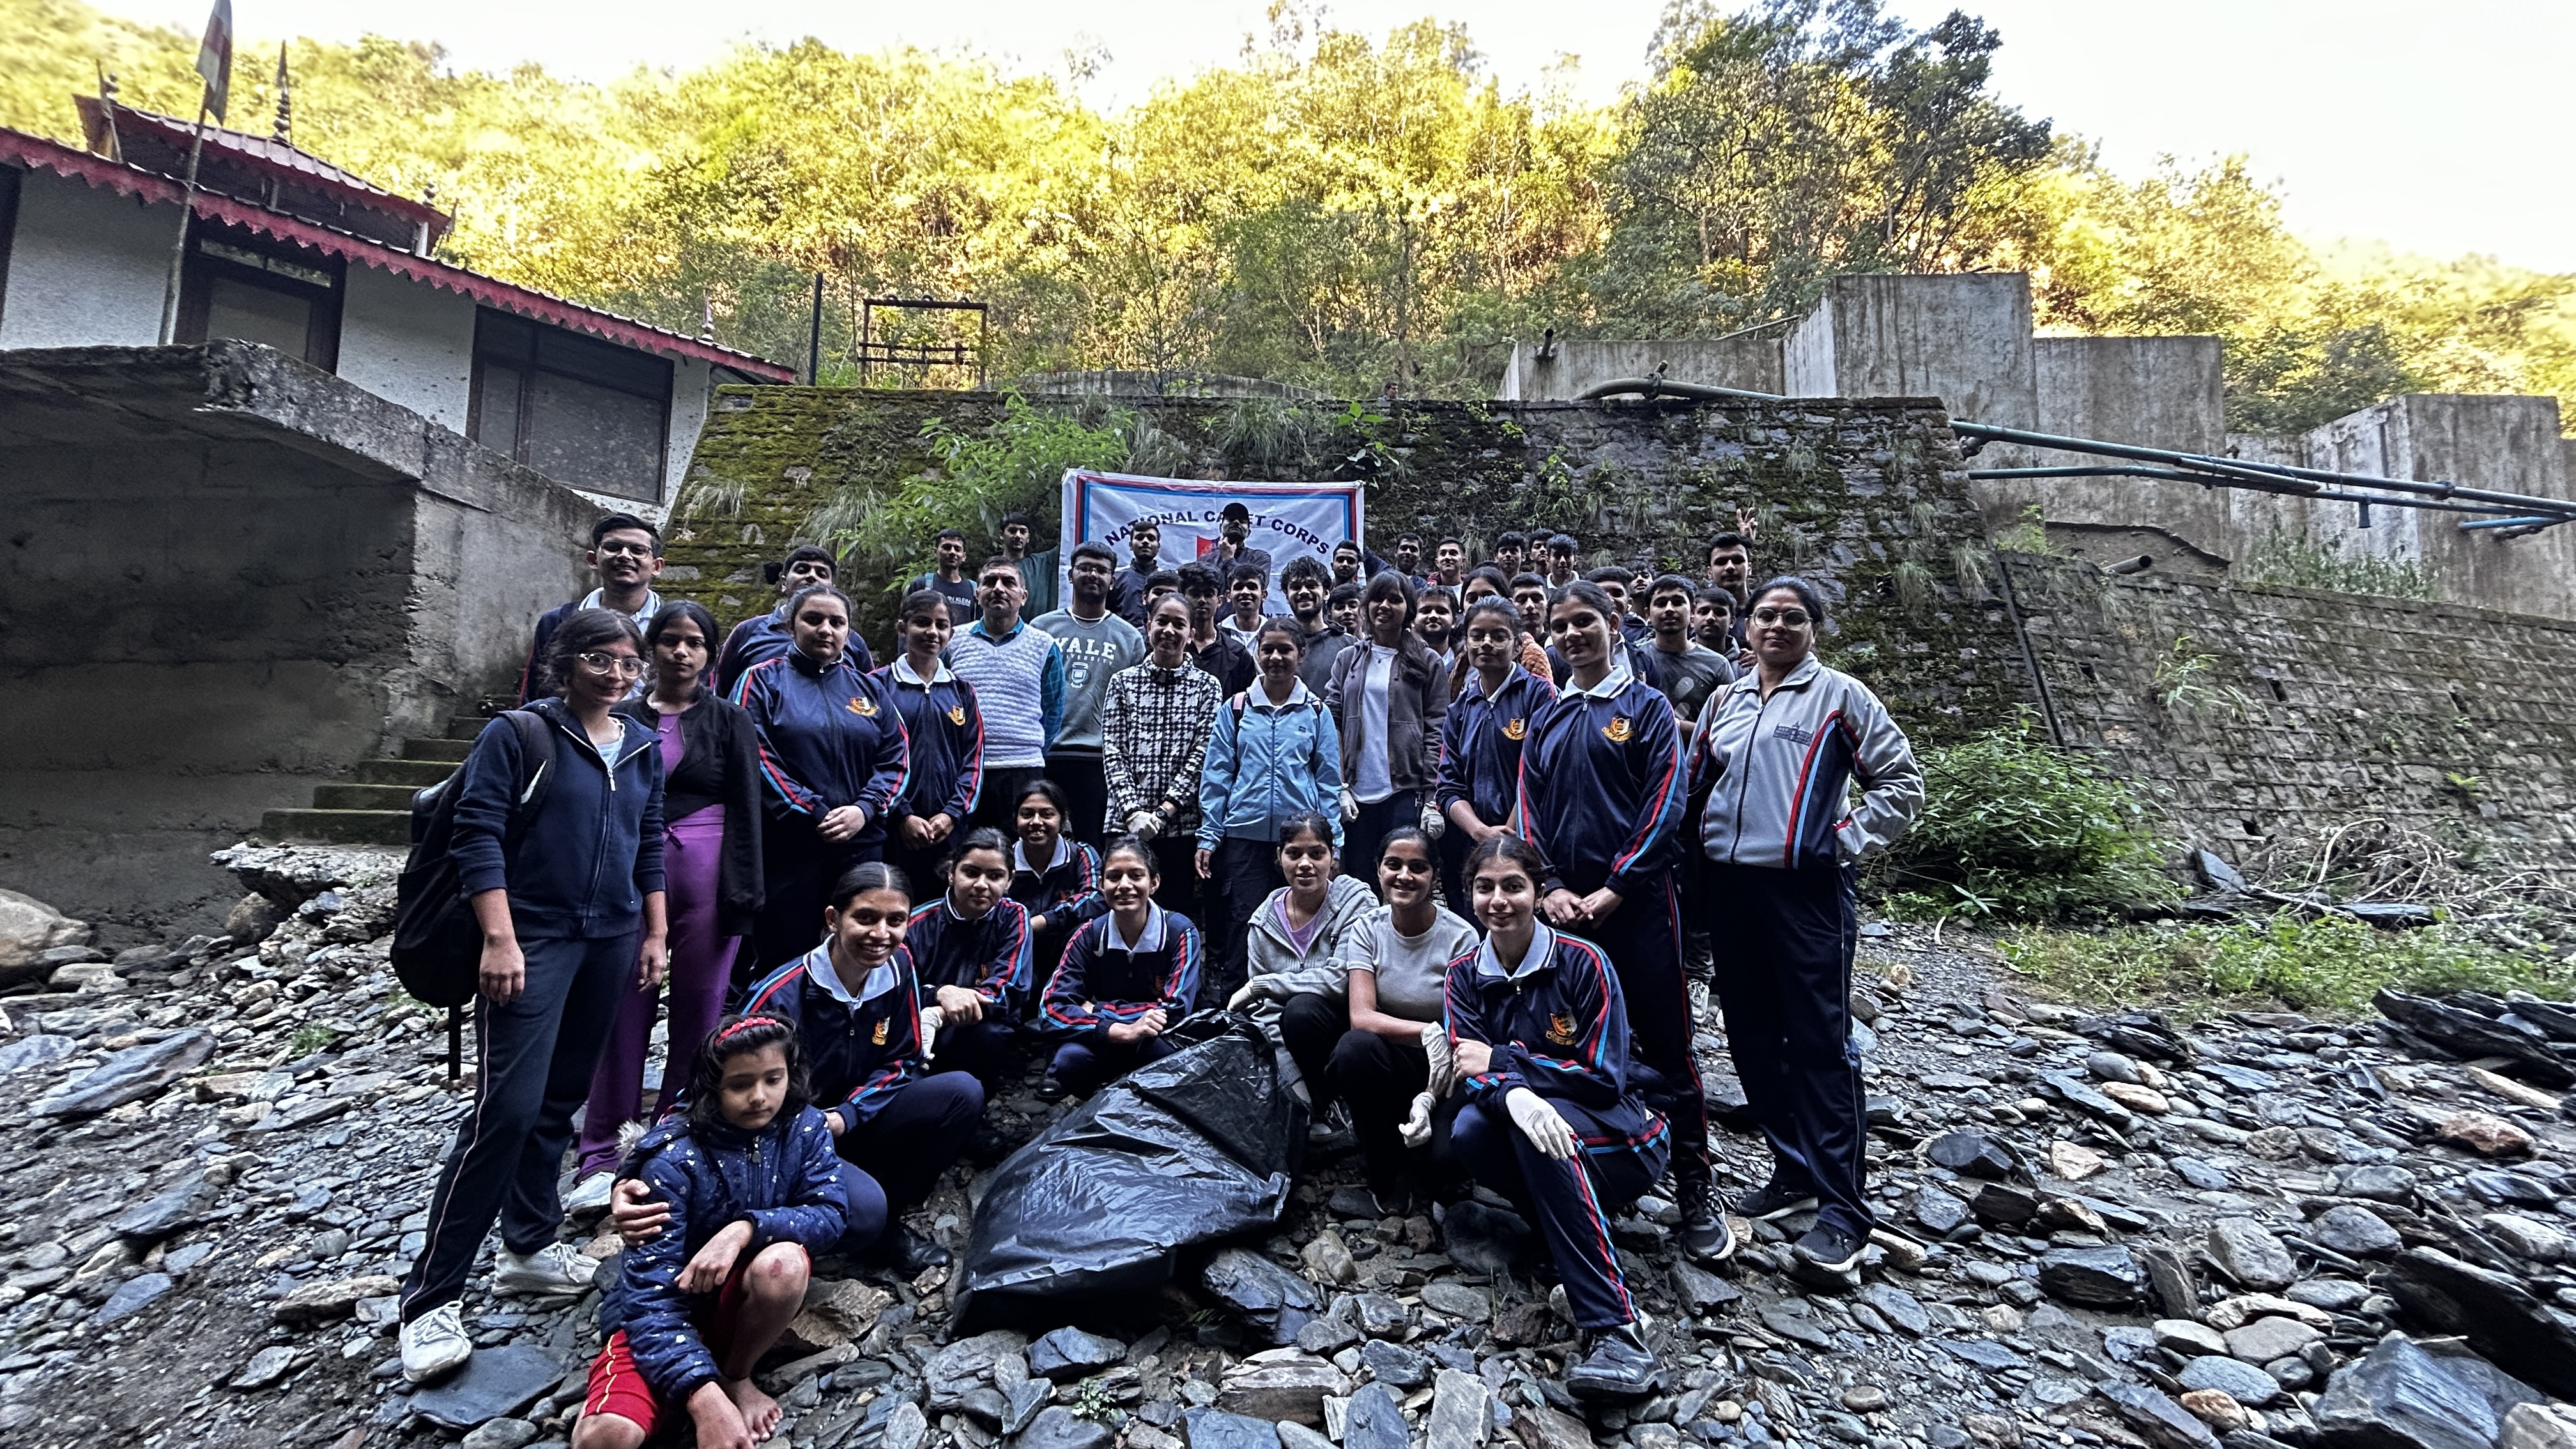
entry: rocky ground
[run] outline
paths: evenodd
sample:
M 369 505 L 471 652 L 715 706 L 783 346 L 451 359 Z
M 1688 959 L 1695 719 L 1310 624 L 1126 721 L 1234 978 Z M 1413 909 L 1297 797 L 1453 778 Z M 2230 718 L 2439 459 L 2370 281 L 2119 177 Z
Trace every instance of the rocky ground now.
M 2461 1061 L 2484 1029 L 2422 1013 L 2405 1031 L 2248 1014 L 2174 1031 L 2154 1017 L 2092 1017 L 2020 998 L 1976 943 L 1872 923 L 1862 949 L 1874 1187 L 1885 1226 L 1853 1281 L 1798 1281 L 1782 1246 L 1805 1222 L 1742 1226 L 1747 1249 L 1720 1273 L 1682 1263 L 1670 1242 L 1671 1207 L 1650 1198 L 1615 1233 L 1670 1377 L 1665 1395 L 1588 1415 L 1557 1382 L 1573 1344 L 1518 1221 L 1481 1198 L 1422 1217 L 1374 1219 L 1345 1138 L 1321 1142 L 1275 1235 L 1186 1260 L 1178 1280 L 1125 1321 L 949 1341 L 944 1269 L 901 1283 L 830 1264 L 766 1380 L 790 1409 L 778 1445 L 808 1449 L 1324 1449 L 1843 1444 L 1899 1449 L 2024 1445 L 2576 1446 L 2548 1397 L 2576 1395 L 2576 1212 L 2563 1190 L 2576 1130 L 2525 1077 L 2565 1083 L 2547 1048 Z M 0 1188 L 0 1442 L 28 1445 L 319 1446 L 560 1443 L 595 1345 L 596 1300 L 534 1305 L 468 1293 L 475 1366 L 452 1383 L 413 1393 L 396 1369 L 391 1295 L 418 1244 L 432 1173 L 464 1097 L 448 1074 L 443 1018 L 403 997 L 385 965 L 392 857 L 361 852 L 241 851 L 232 863 L 255 891 L 220 938 L 104 955 L 73 943 L 1 971 Z M 959 1170 L 919 1223 L 959 1247 L 990 1162 Z M 1726 1165 L 1746 1184 L 1762 1159 L 1722 1085 Z M 1033 1132 L 1049 1112 L 1023 1093 L 996 1108 L 1005 1133 Z M 1720 1037 L 1700 1040 L 1711 1083 L 1729 1081 Z

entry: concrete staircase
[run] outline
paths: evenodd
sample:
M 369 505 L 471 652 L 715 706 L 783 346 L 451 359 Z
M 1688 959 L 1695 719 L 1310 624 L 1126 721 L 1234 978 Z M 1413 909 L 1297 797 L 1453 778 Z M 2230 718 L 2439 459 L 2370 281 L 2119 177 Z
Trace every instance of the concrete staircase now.
M 407 847 L 410 843 L 410 811 L 413 792 L 446 779 L 463 761 L 482 728 L 497 711 L 510 707 L 515 701 L 496 697 L 482 700 L 477 714 L 455 716 L 440 736 L 405 740 L 399 755 L 360 761 L 347 781 L 315 786 L 312 808 L 271 810 L 264 813 L 259 835 L 268 841 Z

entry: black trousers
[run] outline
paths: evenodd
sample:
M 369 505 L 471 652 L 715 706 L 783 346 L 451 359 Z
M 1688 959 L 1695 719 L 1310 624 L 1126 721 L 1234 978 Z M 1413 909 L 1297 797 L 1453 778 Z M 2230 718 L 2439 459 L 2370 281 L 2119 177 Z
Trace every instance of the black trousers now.
M 1306 1084 L 1311 1109 L 1319 1114 L 1332 1099 L 1329 1064 L 1336 1045 L 1348 1029 L 1348 1011 L 1346 999 L 1319 993 L 1305 993 L 1289 998 L 1282 1006 L 1279 1022 L 1281 1039 Z
M 1336 1096 L 1346 1104 L 1362 1152 L 1369 1186 L 1384 1193 L 1404 1187 L 1415 1165 L 1398 1131 L 1415 1098 L 1428 1084 L 1428 1057 L 1420 1046 L 1355 1028 L 1344 1032 L 1331 1048 L 1324 1075 Z
M 976 1078 L 988 1099 L 1020 1074 L 1022 1057 L 1017 1029 L 996 1012 L 976 1022 L 944 1026 L 939 1033 L 931 1066 L 932 1073 L 964 1072 Z
M 1857 931 L 1852 874 L 1839 866 L 1781 869 L 1711 863 L 1707 872 L 1707 906 L 1716 948 L 1714 983 L 1725 1017 L 1730 1051 L 1750 1106 L 1772 1150 L 1776 1183 L 1820 1199 L 1819 1219 L 1865 1237 L 1875 1221 L 1864 1196 L 1866 1126 L 1861 1064 L 1849 1041 L 1850 972 Z
M 968 826 L 993 826 L 1012 839 L 1017 839 L 1016 813 L 1019 797 L 1028 784 L 1048 776 L 1045 767 L 995 767 L 985 772 L 977 802 Z M 1064 824 L 1065 833 L 1073 833 L 1074 821 L 1068 820 Z
M 1277 861 L 1278 847 L 1275 841 L 1228 836 L 1220 840 L 1211 857 L 1211 880 L 1202 883 L 1208 920 L 1201 923 L 1210 945 L 1211 969 L 1199 995 L 1201 1007 L 1222 1005 L 1246 980 L 1247 923 L 1273 891 L 1287 884 Z
M 984 1091 L 971 1073 L 953 1072 L 914 1080 L 898 1088 L 870 1118 L 839 1138 L 835 1148 L 844 1165 L 840 1173 L 848 1198 L 847 1229 L 839 1247 L 842 1252 L 858 1252 L 875 1241 L 891 1218 L 898 1217 L 926 1199 L 942 1172 L 960 1156 L 984 1110 Z
M 1196 842 L 1194 829 L 1176 829 L 1157 835 L 1148 843 L 1156 861 L 1159 882 L 1153 899 L 1167 911 L 1185 916 L 1202 930 L 1203 941 L 1207 938 L 1208 922 L 1203 919 L 1202 883 L 1197 876 L 1195 866 Z
M 1625 999 L 1634 1055 L 1663 1079 L 1663 1091 L 1650 1095 L 1650 1104 L 1667 1115 L 1674 1137 L 1672 1164 L 1683 1181 L 1709 1171 L 1705 1099 L 1692 1048 L 1694 1030 L 1683 973 L 1678 908 L 1668 875 L 1628 898 L 1603 921 L 1575 932 L 1599 944 L 1609 956 Z
M 1376 889 L 1379 848 L 1386 836 L 1399 826 L 1419 826 L 1421 792 L 1400 789 L 1383 801 L 1361 804 L 1357 818 L 1343 823 L 1343 847 L 1340 855 L 1341 873 L 1358 879 Z
M 1047 752 L 1046 774 L 1064 793 L 1068 802 L 1070 818 L 1065 822 L 1063 833 L 1097 848 L 1110 836 L 1126 834 L 1123 823 L 1114 831 L 1106 831 L 1108 800 L 1102 755 L 1098 748 L 1060 748 Z
M 631 934 L 607 939 L 521 940 L 525 988 L 506 1005 L 478 996 L 475 1001 L 477 1052 L 474 1102 L 451 1145 L 430 1200 L 427 1241 L 402 1289 L 399 1314 L 405 1323 L 461 1297 L 476 1254 L 497 1218 L 504 1248 L 524 1255 L 554 1242 L 563 1218 L 558 1183 L 576 1109 L 582 1106 L 621 996 L 637 979 L 637 937 Z
M 764 904 L 755 922 L 754 953 L 736 953 L 734 996 L 759 977 L 797 959 L 820 943 L 824 934 L 823 914 L 831 888 L 850 867 L 883 859 L 883 838 L 863 842 L 828 842 L 803 819 L 769 824 L 763 837 Z

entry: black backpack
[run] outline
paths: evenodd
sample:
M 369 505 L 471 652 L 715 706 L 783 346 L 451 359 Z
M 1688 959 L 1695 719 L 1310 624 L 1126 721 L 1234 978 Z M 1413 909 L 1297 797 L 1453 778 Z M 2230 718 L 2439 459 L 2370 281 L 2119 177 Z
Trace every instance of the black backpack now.
M 454 812 L 463 765 L 445 780 L 413 795 L 410 854 L 397 882 L 397 907 L 389 960 L 401 985 L 415 998 L 431 1007 L 460 1007 L 478 991 L 482 933 L 450 853 Z M 546 720 L 529 710 L 513 709 L 499 715 L 518 731 L 522 775 L 517 782 L 505 847 L 514 846 L 541 805 L 554 773 L 553 730 Z

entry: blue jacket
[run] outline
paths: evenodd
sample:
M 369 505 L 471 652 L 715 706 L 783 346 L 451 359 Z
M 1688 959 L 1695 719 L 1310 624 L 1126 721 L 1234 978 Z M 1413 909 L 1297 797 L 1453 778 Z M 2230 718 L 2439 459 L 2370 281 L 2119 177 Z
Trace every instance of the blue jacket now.
M 1031 915 L 1043 914 L 1069 918 L 1075 923 L 1086 922 L 1108 910 L 1101 892 L 1101 857 L 1096 848 L 1067 836 L 1060 836 L 1055 856 L 1042 866 L 1034 866 L 1025 859 L 1025 844 L 1014 841 L 1010 857 L 1014 872 L 1008 895 Z
M 1522 753 L 1519 794 L 1522 830 L 1548 862 L 1544 889 L 1565 888 L 1584 895 L 1607 884 L 1631 900 L 1656 883 L 1679 861 L 1687 794 L 1677 723 L 1668 700 L 1653 686 L 1616 665 L 1592 693 L 1568 688 L 1532 719 Z
M 1334 846 L 1340 847 L 1341 741 L 1334 715 L 1325 703 L 1299 680 L 1285 704 L 1272 705 L 1264 686 L 1257 684 L 1220 705 L 1201 774 L 1198 847 L 1212 850 L 1226 836 L 1276 841 L 1282 822 L 1303 811 L 1321 812 L 1332 824 Z
M 793 630 L 785 616 L 786 604 L 782 603 L 771 612 L 742 620 L 730 631 L 715 662 L 713 676 L 716 693 L 729 698 L 745 673 L 754 665 L 789 654 L 794 651 Z M 873 657 L 864 638 L 854 631 L 847 638 L 844 658 L 862 673 L 874 670 Z
M 795 1027 L 805 1055 L 812 1098 L 843 1119 L 845 1131 L 871 1119 L 900 1087 L 921 1074 L 921 1037 L 917 982 L 909 952 L 899 946 L 890 961 L 874 969 L 862 983 L 841 983 L 832 966 L 829 941 L 752 985 L 741 1013 L 763 1012 L 787 1018 Z
M 1005 899 L 979 920 L 968 921 L 956 915 L 945 895 L 914 910 L 904 943 L 916 966 L 919 988 L 934 1000 L 938 986 L 959 986 L 975 991 L 989 1007 L 1016 1018 L 1032 987 L 1032 957 L 1028 910 L 1016 901 Z
M 1493 1049 L 1490 1070 L 1461 1080 L 1468 1101 L 1498 1100 L 1515 1087 L 1526 1087 L 1558 1106 L 1588 1153 L 1635 1152 L 1647 1158 L 1648 1178 L 1661 1174 L 1669 1148 L 1666 1120 L 1645 1106 L 1631 1080 L 1629 1026 L 1621 987 L 1601 947 L 1540 924 L 1517 971 L 1505 971 L 1488 940 L 1449 964 L 1443 1021 L 1453 1040 L 1481 1042 Z
M 692 1313 L 702 1296 L 686 1295 L 677 1284 L 683 1268 L 717 1233 L 737 1222 L 749 1222 L 754 1233 L 737 1265 L 776 1243 L 797 1243 L 814 1252 L 832 1247 L 845 1233 L 847 1206 L 833 1141 L 822 1113 L 809 1106 L 751 1133 L 724 1123 L 696 1128 L 682 1116 L 667 1118 L 647 1132 L 618 1174 L 643 1180 L 671 1214 L 660 1236 L 624 1250 L 618 1274 L 606 1291 L 599 1319 L 603 1334 L 624 1330 L 638 1370 L 660 1404 L 676 1409 L 694 1391 L 720 1375 Z
M 663 768 L 655 732 L 619 714 L 610 717 L 624 732 L 610 767 L 560 700 L 543 699 L 526 707 L 551 724 L 555 743 L 552 761 L 538 764 L 554 773 L 535 818 L 526 822 L 514 848 L 506 845 L 520 770 L 519 736 L 507 720 L 487 723 L 462 766 L 451 847 L 463 892 L 469 895 L 492 889 L 507 890 L 516 934 L 523 939 L 609 939 L 638 930 L 644 895 L 664 890 Z
M 1173 1022 L 1188 1014 L 1196 998 L 1205 952 L 1201 935 L 1187 918 L 1154 905 L 1137 942 L 1121 938 L 1114 915 L 1104 915 L 1090 921 L 1074 936 L 1045 990 L 1042 1025 L 1057 1036 L 1078 1036 L 1141 1018 L 1148 1011 L 1159 1007 Z
M 883 840 L 883 815 L 908 787 L 909 745 L 894 697 L 876 676 L 862 673 L 844 661 L 822 669 L 803 653 L 793 653 L 753 666 L 736 685 L 735 702 L 749 713 L 758 731 L 761 764 L 772 820 L 796 820 L 810 826 L 834 808 L 856 804 L 865 811 L 865 824 L 855 844 Z
M 983 723 L 974 687 L 940 662 L 935 679 L 923 683 L 900 658 L 870 673 L 895 702 L 910 748 L 908 787 L 895 803 L 895 813 L 929 819 L 945 812 L 962 827 L 979 801 L 983 774 Z
M 1537 713 L 1557 697 L 1553 683 L 1516 665 L 1490 700 L 1482 692 L 1482 677 L 1471 670 L 1450 703 L 1442 730 L 1436 802 L 1445 817 L 1449 806 L 1462 801 L 1470 805 L 1479 821 L 1488 825 L 1506 824 L 1516 806 L 1521 756 L 1530 723 Z

